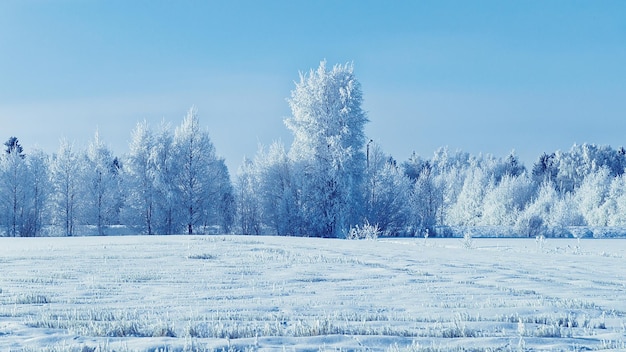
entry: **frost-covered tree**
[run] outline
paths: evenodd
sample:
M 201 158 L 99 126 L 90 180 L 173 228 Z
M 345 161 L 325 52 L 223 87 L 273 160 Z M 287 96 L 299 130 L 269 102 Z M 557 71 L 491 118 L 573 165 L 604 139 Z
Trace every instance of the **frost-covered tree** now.
M 460 226 L 475 226 L 480 224 L 482 220 L 484 199 L 487 190 L 490 186 L 491 179 L 484 169 L 479 167 L 477 162 L 467 169 L 462 188 L 455 203 L 450 208 L 448 216 L 449 225 Z
M 446 209 L 444 199 L 449 198 L 451 204 L 455 201 L 462 186 L 463 180 L 456 177 L 457 168 L 453 166 L 447 165 L 447 161 L 441 159 L 437 159 L 437 155 L 447 160 L 447 149 L 439 149 L 432 160 L 425 160 L 413 152 L 409 160 L 403 163 L 404 174 L 413 181 L 410 202 L 411 221 L 410 225 L 412 234 L 417 236 L 426 234 L 435 235 L 437 225 L 443 225 L 444 221 Z M 458 186 L 453 181 L 459 182 Z
M 272 232 L 277 235 L 291 235 L 298 234 L 298 224 L 302 222 L 297 218 L 298 214 L 296 210 L 296 190 L 293 183 L 292 167 L 284 147 L 282 143 L 276 142 L 271 145 L 267 151 L 262 149 L 256 157 L 254 162 L 258 185 L 257 190 L 259 196 L 263 223 L 273 230 Z
M 436 196 L 441 197 L 436 218 L 436 224 L 440 226 L 445 225 L 450 225 L 454 217 L 451 212 L 459 197 L 463 188 L 468 168 L 470 167 L 470 154 L 459 151 L 455 153 L 450 153 L 447 148 L 440 148 L 435 153 L 429 164 L 431 165 L 431 174 L 433 178 L 433 182 L 440 193 Z
M 414 235 L 419 235 L 423 233 L 436 234 L 435 229 L 437 224 L 437 220 L 443 218 L 440 216 L 443 206 L 443 186 L 441 181 L 441 177 L 437 177 L 434 172 L 431 166 L 425 166 L 420 172 L 413 185 L 410 202 L 412 218 L 412 230 Z
M 246 157 L 238 171 L 236 186 L 237 212 L 237 224 L 242 234 L 249 235 L 259 235 L 261 231 L 261 214 L 260 195 L 258 191 L 259 187 L 254 162 Z
M 111 151 L 108 147 L 101 139 L 97 131 L 94 138 L 90 143 L 87 149 L 85 156 L 83 175 L 83 206 L 81 212 L 84 224 L 96 226 L 98 235 L 104 235 L 105 228 L 116 223 L 118 219 L 120 201 L 119 178 L 119 165 L 117 159 L 113 156 Z
M 626 174 L 622 174 L 611 181 L 610 192 L 608 204 L 608 210 L 610 213 L 609 226 L 626 226 Z
M 153 218 L 152 216 L 156 234 L 171 234 L 178 233 L 181 229 L 182 224 L 180 218 L 179 190 L 177 186 L 177 174 L 179 170 L 178 161 L 175 154 L 173 138 L 173 134 L 170 127 L 167 123 L 162 123 L 155 136 L 154 147 L 150 155 L 151 161 L 155 168 L 155 206 Z
M 49 221 L 47 206 L 51 190 L 49 168 L 49 156 L 40 150 L 36 150 L 29 154 L 27 158 L 28 169 L 27 182 L 27 196 L 25 200 L 25 206 L 24 221 L 22 229 L 24 236 L 37 236 L 41 234 L 46 221 Z
M 500 226 L 514 226 L 520 214 L 525 208 L 532 198 L 534 190 L 531 180 L 526 174 L 515 175 L 506 173 L 497 185 L 493 185 L 487 190 L 484 201 L 483 212 L 481 220 L 481 225 Z
M 12 137 L 4 144 L 7 148 L 0 159 L 0 201 L 3 218 L 2 220 L 6 229 L 6 234 L 13 237 L 22 235 L 25 213 L 25 204 L 28 194 L 28 168 L 23 150 L 16 137 Z
M 364 126 L 368 120 L 362 108 L 362 96 L 360 84 L 354 75 L 352 64 L 336 65 L 329 71 L 326 67 L 326 62 L 322 61 L 317 69 L 301 75 L 288 101 L 293 115 L 284 122 L 294 135 L 294 139 L 290 152 L 290 157 L 294 164 L 294 173 L 301 196 L 299 200 L 298 209 L 304 222 L 302 229 L 310 236 L 341 236 L 346 233 L 350 226 L 360 221 L 363 177 L 365 165 L 365 156 L 363 151 L 365 144 Z
M 58 151 L 51 161 L 50 174 L 51 172 L 51 182 L 53 191 L 51 196 L 52 204 L 52 210 L 54 222 L 60 227 L 65 235 L 70 236 L 74 234 L 78 213 L 82 170 L 81 165 L 82 160 L 78 157 L 71 144 L 64 140 L 62 140 Z
M 204 210 L 204 220 L 205 233 L 214 226 L 218 227 L 221 233 L 230 233 L 235 220 L 236 208 L 233 186 L 230 179 L 230 175 L 224 159 L 218 157 L 213 163 L 208 179 L 212 182 L 209 190 L 210 200 Z
M 514 176 L 520 176 L 526 172 L 526 167 L 520 162 L 518 157 L 515 151 L 513 151 L 507 156 L 505 164 L 506 165 L 505 170 L 505 175 L 516 177 Z
M 376 225 L 382 233 L 389 235 L 396 235 L 405 234 L 410 225 L 409 222 L 410 211 L 409 207 L 411 191 L 411 181 L 402 171 L 391 157 L 384 154 L 378 146 L 374 145 L 370 150 L 366 173 L 366 181 L 364 186 L 366 202 L 365 215 L 367 223 Z
M 583 216 L 577 203 L 576 194 L 569 192 L 561 195 L 557 200 L 551 215 L 551 224 L 553 224 L 553 229 L 564 229 L 570 226 L 583 226 L 587 225 L 584 217 Z
M 556 181 L 558 172 L 558 165 L 556 159 L 556 154 L 554 153 L 551 154 L 543 153 L 538 159 L 533 166 L 532 173 L 533 180 L 536 184 L 540 184 L 548 182 L 551 183 Z
M 156 184 L 157 170 L 154 155 L 155 149 L 155 138 L 146 121 L 137 124 L 131 135 L 130 150 L 126 161 L 124 165 L 125 184 L 127 191 L 127 197 L 125 213 L 125 220 L 136 226 L 144 233 L 150 235 L 154 234 L 155 227 L 154 222 L 154 217 L 157 205 L 157 195 Z
M 519 235 L 533 237 L 541 235 L 545 235 L 548 228 L 553 228 L 558 225 L 554 221 L 554 210 L 559 199 L 559 195 L 554 184 L 549 181 L 545 181 L 537 188 L 532 199 L 520 215 L 516 222 L 516 226 L 518 230 Z
M 608 146 L 599 146 L 592 144 L 573 145 L 570 150 L 566 152 L 556 151 L 554 160 L 557 165 L 558 171 L 555 183 L 561 193 L 573 192 L 581 186 L 586 176 L 596 172 L 602 168 L 609 169 L 609 174 L 613 177 L 618 176 L 624 173 L 624 169 L 626 165 L 626 157 L 622 148 L 615 150 Z
M 194 226 L 206 224 L 205 218 L 209 207 L 220 201 L 216 198 L 215 180 L 210 176 L 214 176 L 217 165 L 217 158 L 215 154 L 215 149 L 206 130 L 201 129 L 196 109 L 192 107 L 188 112 L 181 125 L 176 128 L 173 146 L 177 163 L 179 168 L 176 174 L 176 184 L 180 198 L 180 205 L 182 209 L 181 219 L 188 234 L 194 234 Z
M 12 155 L 17 156 L 23 159 L 25 158 L 25 154 L 23 152 L 23 148 L 19 142 L 18 138 L 13 136 L 12 135 L 4 144 L 6 148 L 5 151 L 6 156 L 7 155 Z
M 580 212 L 584 218 L 587 225 L 594 226 L 607 226 L 609 222 L 610 208 L 611 203 L 608 202 L 610 193 L 612 178 L 610 174 L 610 170 L 606 167 L 602 167 L 599 171 L 588 174 L 576 192 L 576 203 L 578 204 Z

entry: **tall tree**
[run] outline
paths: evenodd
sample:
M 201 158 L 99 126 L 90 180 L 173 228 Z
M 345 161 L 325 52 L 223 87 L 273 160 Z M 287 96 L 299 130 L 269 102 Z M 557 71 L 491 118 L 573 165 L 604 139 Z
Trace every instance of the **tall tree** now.
M 156 206 L 156 164 L 152 156 L 155 146 L 154 136 L 146 121 L 137 124 L 131 135 L 130 150 L 124 169 L 126 183 L 128 187 L 127 212 L 126 219 L 133 224 L 140 224 L 141 231 L 149 235 L 154 234 L 154 217 Z
M 47 208 L 50 192 L 49 156 L 40 150 L 36 150 L 28 155 L 27 161 L 28 167 L 27 183 L 28 185 L 25 203 L 26 210 L 24 215 L 23 236 L 39 236 L 44 226 L 44 222 L 49 219 Z
M 178 215 L 180 211 L 178 202 L 179 196 L 177 184 L 177 174 L 179 170 L 175 154 L 174 147 L 173 134 L 168 123 L 163 122 L 160 127 L 155 136 L 155 140 L 154 147 L 150 155 L 151 161 L 155 168 L 155 206 L 153 219 L 156 233 L 161 234 L 171 234 L 178 233 L 181 229 L 181 223 Z
M 51 175 L 51 181 L 53 190 L 52 197 L 54 222 L 61 228 L 65 235 L 70 236 L 74 234 L 77 217 L 77 212 L 79 201 L 79 190 L 81 179 L 81 161 L 75 153 L 71 144 L 62 139 L 59 150 L 52 160 L 50 169 Z
M 301 193 L 299 208 L 305 220 L 304 229 L 309 236 L 341 236 L 346 233 L 350 226 L 360 221 L 362 212 L 362 186 L 365 163 L 364 147 L 365 143 L 364 127 L 368 120 L 362 108 L 362 96 L 360 84 L 354 75 L 352 64 L 336 65 L 328 71 L 324 60 L 317 69 L 306 74 L 302 74 L 288 101 L 292 112 L 292 117 L 284 121 L 295 136 L 289 155 L 295 164 L 295 172 Z
M 205 212 L 205 229 L 214 226 L 218 226 L 221 233 L 230 233 L 234 222 L 236 209 L 233 186 L 230 179 L 230 175 L 224 159 L 222 158 L 217 158 L 214 163 L 209 176 L 212 181 L 210 189 L 210 202 L 207 204 Z
M 384 154 L 378 145 L 374 144 L 369 150 L 367 164 L 365 188 L 366 202 L 365 217 L 368 223 L 377 225 L 381 232 L 390 235 L 397 235 L 406 233 L 409 226 L 409 208 L 411 188 L 411 181 L 400 169 L 393 158 Z
M 4 155 L 0 159 L 0 187 L 2 210 L 4 217 L 4 223 L 6 227 L 6 232 L 8 236 L 16 236 L 21 235 L 24 218 L 24 208 L 27 195 L 27 184 L 28 171 L 23 150 L 16 137 L 11 137 L 5 144 L 7 148 Z
M 414 235 L 419 235 L 423 232 L 424 233 L 435 235 L 435 231 L 437 222 L 437 217 L 443 205 L 443 190 L 440 186 L 440 182 L 436 182 L 442 178 L 436 178 L 435 172 L 428 162 L 422 168 L 412 170 L 419 172 L 416 177 L 411 194 L 410 204 L 411 208 L 413 224 L 412 225 Z
M 118 214 L 119 198 L 120 193 L 118 187 L 118 171 L 119 166 L 111 151 L 108 147 L 101 139 L 97 131 L 94 138 L 89 145 L 85 157 L 84 182 L 83 180 L 85 205 L 82 209 L 85 223 L 89 225 L 95 225 L 99 235 L 104 235 L 105 228 L 114 223 Z
M 609 222 L 609 203 L 607 203 L 610 195 L 611 185 L 613 178 L 610 174 L 610 168 L 603 166 L 598 171 L 587 174 L 584 179 L 581 185 L 576 191 L 576 202 L 580 212 L 584 218 L 587 225 L 592 226 L 607 226 Z
M 238 171 L 236 186 L 237 212 L 237 220 L 239 228 L 242 234 L 248 235 L 252 234 L 259 235 L 261 230 L 261 207 L 260 202 L 261 196 L 258 191 L 259 187 L 258 182 L 257 173 L 255 169 L 255 164 L 252 160 L 245 158 Z
M 182 219 L 188 234 L 194 234 L 194 227 L 205 222 L 203 216 L 211 205 L 210 201 L 217 202 L 210 196 L 215 195 L 214 180 L 210 177 L 217 163 L 217 158 L 215 154 L 215 149 L 206 130 L 201 129 L 195 107 L 191 107 L 181 125 L 175 129 L 174 144 L 174 149 L 179 166 L 176 184 L 180 193 L 180 203 L 184 213 Z
M 292 168 L 286 151 L 282 143 L 276 142 L 271 145 L 267 151 L 261 150 L 255 158 L 256 174 L 258 182 L 257 191 L 261 200 L 261 205 L 263 221 L 268 227 L 272 228 L 274 233 L 278 235 L 289 235 L 298 234 L 298 223 L 296 207 L 296 194 L 293 182 Z

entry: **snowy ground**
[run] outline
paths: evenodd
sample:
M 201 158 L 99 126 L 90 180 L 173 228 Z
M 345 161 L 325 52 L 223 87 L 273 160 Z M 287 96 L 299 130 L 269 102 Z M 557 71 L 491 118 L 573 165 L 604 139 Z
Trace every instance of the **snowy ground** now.
M 202 236 L 130 237 L 41 238 L 31 239 L 0 238 L 0 350 L 30 351 L 155 350 L 288 350 L 464 350 L 593 350 L 626 348 L 626 240 L 549 240 L 542 242 L 524 239 L 474 239 L 471 243 L 456 239 L 388 239 L 359 241 L 272 237 Z

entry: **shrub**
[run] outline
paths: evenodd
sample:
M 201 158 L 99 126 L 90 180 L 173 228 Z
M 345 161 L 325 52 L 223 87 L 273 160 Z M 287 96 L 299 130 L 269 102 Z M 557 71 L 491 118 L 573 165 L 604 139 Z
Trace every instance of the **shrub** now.
M 377 225 L 371 225 L 366 221 L 364 225 L 361 226 L 357 225 L 351 228 L 348 234 L 347 239 L 377 239 L 380 233 L 380 230 Z
M 472 236 L 470 232 L 466 232 L 464 235 L 463 240 L 462 238 L 461 242 L 464 248 L 468 249 L 472 249 L 474 246 Z

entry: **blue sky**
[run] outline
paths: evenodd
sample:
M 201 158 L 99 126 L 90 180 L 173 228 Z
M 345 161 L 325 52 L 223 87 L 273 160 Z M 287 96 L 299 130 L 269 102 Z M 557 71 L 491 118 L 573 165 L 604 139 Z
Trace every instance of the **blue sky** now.
M 118 155 L 126 152 L 131 129 L 144 118 L 156 127 L 162 119 L 178 125 L 190 106 L 196 105 L 202 125 L 208 128 L 219 155 L 224 156 L 233 175 L 245 155 L 252 157 L 260 145 L 280 139 L 288 145 L 292 139 L 282 120 L 290 114 L 286 101 L 300 72 L 315 68 L 323 58 L 330 64 L 353 61 L 364 93 L 364 106 L 371 120 L 365 132 L 399 161 L 406 160 L 413 151 L 428 158 L 439 147 L 504 156 L 514 149 L 529 167 L 543 151 L 567 150 L 574 142 L 626 146 L 626 1 L 322 1 L 91 1 L 3 0 L 0 4 L 0 140 L 16 135 L 27 151 L 37 146 L 52 154 L 63 137 L 84 147 L 96 130 Z

